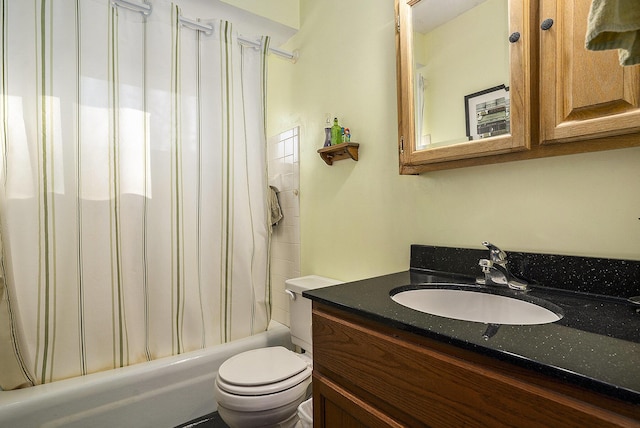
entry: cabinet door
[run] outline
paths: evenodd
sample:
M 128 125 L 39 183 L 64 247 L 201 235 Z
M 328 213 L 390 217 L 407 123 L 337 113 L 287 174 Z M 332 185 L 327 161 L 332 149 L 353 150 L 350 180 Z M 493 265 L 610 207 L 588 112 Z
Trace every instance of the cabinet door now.
M 640 66 L 622 67 L 619 63 L 617 50 L 593 52 L 585 49 L 585 39 L 590 2 L 583 0 L 543 0 L 539 20 L 553 19 L 553 25 L 548 30 L 541 30 L 541 49 L 540 53 L 541 69 L 541 139 L 543 144 L 626 135 L 631 140 L 640 138 Z M 605 138 L 601 144 L 607 144 Z
M 318 373 L 314 373 L 313 382 L 314 412 L 314 426 L 322 428 L 401 428 L 405 425 L 393 419 L 345 389 Z
M 526 0 L 502 0 L 495 2 L 467 2 L 480 4 L 462 14 L 452 13 L 453 19 L 440 25 L 432 31 L 419 24 L 434 13 L 429 8 L 441 8 L 439 16 L 448 16 L 445 10 L 455 6 L 450 2 L 419 2 L 412 0 L 396 0 L 397 31 L 396 35 L 400 170 L 403 175 L 448 168 L 451 162 L 483 162 L 482 158 L 492 155 L 526 151 L 531 147 L 531 121 L 529 109 L 531 86 L 531 39 L 529 23 L 532 6 Z

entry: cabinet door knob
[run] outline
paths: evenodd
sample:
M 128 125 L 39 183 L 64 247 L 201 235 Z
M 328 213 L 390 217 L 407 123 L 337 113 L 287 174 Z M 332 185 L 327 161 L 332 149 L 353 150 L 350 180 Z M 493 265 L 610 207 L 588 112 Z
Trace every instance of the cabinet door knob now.
M 554 22 L 553 19 L 549 18 L 543 21 L 541 25 L 541 29 L 545 31 L 551 28 L 552 27 Z
M 510 43 L 514 43 L 518 41 L 520 37 L 520 33 L 519 32 L 515 32 L 510 35 L 508 40 L 509 40 Z

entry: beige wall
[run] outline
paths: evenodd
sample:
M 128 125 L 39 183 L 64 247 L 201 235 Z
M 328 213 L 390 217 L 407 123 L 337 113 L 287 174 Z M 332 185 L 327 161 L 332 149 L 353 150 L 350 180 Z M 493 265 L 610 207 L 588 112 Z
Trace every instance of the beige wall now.
M 299 0 L 220 0 L 236 7 L 247 10 L 258 15 L 263 16 L 274 21 L 279 22 L 295 29 L 299 29 Z
M 300 31 L 284 48 L 301 50 L 297 65 L 274 58 L 270 60 L 268 104 L 268 135 L 300 125 L 301 252 L 302 274 L 317 274 L 352 280 L 408 269 L 409 247 L 412 243 L 481 248 L 480 241 L 490 240 L 504 249 L 617 258 L 640 259 L 640 148 L 508 163 L 408 176 L 398 175 L 394 24 L 393 0 L 300 0 Z M 352 130 L 353 140 L 360 143 L 360 161 L 341 160 L 329 168 L 315 152 L 322 144 L 325 112 L 333 113 Z

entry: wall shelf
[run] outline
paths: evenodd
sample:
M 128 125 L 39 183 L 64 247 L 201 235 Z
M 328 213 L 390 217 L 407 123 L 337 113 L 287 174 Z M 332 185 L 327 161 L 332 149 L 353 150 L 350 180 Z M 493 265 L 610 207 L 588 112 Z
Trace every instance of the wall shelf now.
M 346 142 L 332 146 L 322 148 L 318 150 L 320 156 L 327 164 L 331 166 L 334 161 L 344 159 L 350 158 L 354 160 L 354 161 L 358 161 L 358 151 L 359 143 L 350 142 Z

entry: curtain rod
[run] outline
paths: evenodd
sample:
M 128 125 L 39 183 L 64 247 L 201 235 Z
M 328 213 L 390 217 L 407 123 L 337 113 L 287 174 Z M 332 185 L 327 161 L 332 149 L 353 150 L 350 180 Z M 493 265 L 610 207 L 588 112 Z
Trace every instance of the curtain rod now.
M 214 29 L 213 25 L 205 24 L 198 22 L 198 21 L 187 18 L 180 15 L 179 18 L 179 23 L 184 26 L 196 30 L 201 31 L 208 35 L 210 35 L 213 33 Z
M 139 3 L 128 0 L 111 0 L 112 6 L 117 7 L 122 7 L 126 9 L 141 13 L 146 16 L 149 16 L 152 12 L 152 7 L 150 3 Z
M 146 2 L 140 3 L 129 0 L 110 0 L 113 7 L 121 7 L 133 11 L 141 13 L 146 16 L 152 15 L 152 5 Z M 180 24 L 195 30 L 202 31 L 206 34 L 209 35 L 213 33 L 214 29 L 213 25 L 203 24 L 197 21 L 184 17 L 180 14 L 179 19 Z M 299 54 L 297 50 L 292 52 L 287 51 L 276 48 L 269 48 L 269 52 L 289 60 L 294 63 L 298 60 Z M 261 48 L 261 43 L 258 41 L 248 39 L 242 36 L 238 36 L 238 41 L 243 44 L 252 47 L 257 48 Z
M 297 50 L 291 52 L 283 50 L 276 48 L 269 48 L 269 52 L 289 60 L 294 63 L 298 60 L 299 54 Z M 238 37 L 238 41 L 243 44 L 257 49 L 261 48 L 261 44 L 260 41 L 252 40 L 246 38 L 240 35 Z

